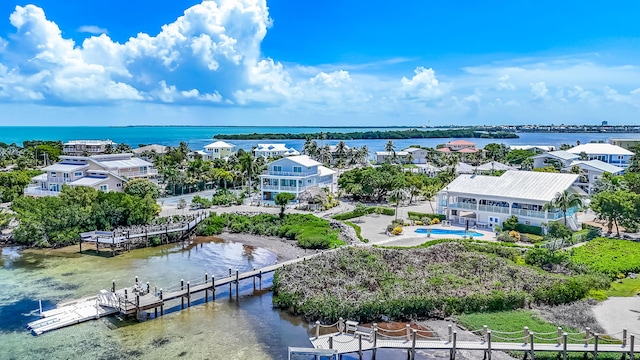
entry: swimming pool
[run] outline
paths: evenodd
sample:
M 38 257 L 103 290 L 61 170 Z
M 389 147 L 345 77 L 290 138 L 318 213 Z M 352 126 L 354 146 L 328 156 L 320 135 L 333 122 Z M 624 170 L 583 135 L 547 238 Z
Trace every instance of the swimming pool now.
M 473 231 L 467 231 L 465 234 L 465 230 L 442 229 L 434 229 L 420 228 L 415 230 L 416 233 L 422 234 L 426 234 L 429 232 L 435 235 L 445 235 L 472 236 L 476 237 L 477 236 L 483 236 L 483 234 Z

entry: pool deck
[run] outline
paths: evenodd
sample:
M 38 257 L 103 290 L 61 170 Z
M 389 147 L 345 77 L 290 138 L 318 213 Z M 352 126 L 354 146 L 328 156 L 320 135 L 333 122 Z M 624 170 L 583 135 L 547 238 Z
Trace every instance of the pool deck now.
M 462 236 L 450 234 L 430 234 L 430 236 L 414 232 L 418 229 L 434 229 L 453 230 L 464 231 L 466 227 L 453 225 L 449 226 L 444 226 L 441 224 L 427 226 L 423 225 L 419 226 L 409 226 L 403 227 L 403 232 L 401 235 L 391 236 L 386 239 L 374 242 L 375 245 L 396 246 L 405 246 L 407 247 L 420 245 L 431 240 L 442 239 L 462 239 Z M 496 241 L 495 232 L 483 229 L 469 229 L 469 231 L 473 231 L 482 234 L 482 236 L 474 236 L 473 239 L 488 241 Z

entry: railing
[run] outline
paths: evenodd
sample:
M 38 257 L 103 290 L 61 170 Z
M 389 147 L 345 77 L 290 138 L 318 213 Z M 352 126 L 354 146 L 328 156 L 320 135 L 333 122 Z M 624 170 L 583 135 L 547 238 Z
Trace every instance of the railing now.
M 277 171 L 273 171 L 267 170 L 269 171 L 265 171 L 261 174 L 265 175 L 282 176 L 293 176 L 304 177 L 308 176 L 317 175 L 317 172 L 295 172 Z
M 466 209 L 473 210 L 477 210 L 477 205 L 472 203 L 463 203 L 457 202 L 459 203 L 453 203 L 449 204 L 449 207 L 454 208 Z
M 146 171 L 121 172 L 116 173 L 121 176 L 128 177 L 146 176 L 157 175 L 158 173 L 157 169 L 150 169 Z
M 71 178 L 57 177 L 53 177 L 49 176 L 47 180 L 48 183 L 70 183 L 76 180 L 77 179 Z
M 40 188 L 29 187 L 24 189 L 24 195 L 31 196 L 58 196 L 61 192 L 45 190 Z
M 479 205 L 479 211 L 495 212 L 508 214 L 509 212 L 509 207 L 505 207 L 488 205 Z
M 288 186 L 268 185 L 263 185 L 262 190 L 284 191 L 302 191 L 306 189 L 304 186 L 297 187 L 293 186 Z
M 512 208 L 511 212 L 513 215 L 529 217 L 544 218 L 545 218 L 545 212 L 543 211 L 530 210 L 522 209 Z

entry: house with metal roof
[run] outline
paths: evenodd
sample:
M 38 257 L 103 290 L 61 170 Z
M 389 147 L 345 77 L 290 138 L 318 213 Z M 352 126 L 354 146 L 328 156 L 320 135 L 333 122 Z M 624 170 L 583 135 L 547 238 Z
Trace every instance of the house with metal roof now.
M 116 145 L 113 141 L 109 140 L 71 140 L 63 144 L 63 152 L 65 155 L 80 156 L 86 155 L 86 156 L 99 154 L 103 154 L 111 147 L 112 149 Z
M 571 162 L 580 159 L 580 155 L 567 152 L 568 151 L 558 150 L 537 155 L 533 157 L 534 162 L 533 165 L 534 168 L 541 168 L 551 166 L 555 166 L 559 169 L 570 166 Z
M 87 157 L 83 156 L 61 156 L 59 163 L 48 166 L 42 169 L 46 173 L 32 178 L 32 183 L 24 190 L 24 194 L 30 196 L 58 196 L 63 185 L 74 186 L 89 186 L 101 191 L 122 191 L 127 180 L 134 178 L 147 178 L 157 175 L 157 171 L 151 163 L 128 154 L 119 154 L 97 155 Z
M 293 148 L 287 148 L 285 144 L 260 144 L 253 150 L 254 156 L 256 158 L 260 156 L 267 158 L 279 157 L 294 156 L 301 155 L 298 151 Z
M 634 155 L 634 153 L 619 146 L 607 143 L 588 143 L 579 145 L 567 150 L 567 152 L 574 154 L 585 154 L 589 158 L 587 160 L 599 160 L 606 163 L 620 167 L 626 168 L 631 164 L 631 160 Z
M 234 149 L 236 146 L 232 144 L 227 143 L 223 141 L 217 141 L 207 145 L 204 147 L 205 151 L 204 150 L 205 155 L 202 157 L 206 160 L 225 159 L 229 157 L 234 154 Z
M 571 162 L 570 166 L 563 169 L 564 172 L 574 172 L 575 167 L 580 168 L 579 177 L 574 185 L 578 187 L 588 194 L 591 194 L 596 182 L 602 177 L 604 173 L 610 173 L 614 175 L 618 175 L 624 172 L 624 168 L 619 167 L 597 160 L 589 160 L 587 161 L 581 160 Z
M 334 190 L 336 178 L 336 171 L 330 169 L 306 155 L 299 155 L 281 158 L 272 162 L 267 165 L 267 169 L 264 173 L 260 175 L 260 198 L 263 203 L 272 203 L 277 195 L 282 192 L 293 193 L 297 199 L 300 194 L 313 187 L 324 188 L 329 188 L 330 192 Z
M 460 175 L 437 194 L 437 202 L 438 213 L 446 215 L 447 219 L 453 223 L 475 225 L 479 227 L 491 227 L 502 224 L 505 220 L 514 215 L 518 217 L 519 222 L 528 225 L 536 226 L 553 221 L 563 221 L 563 212 L 558 209 L 545 210 L 545 205 L 552 201 L 557 194 L 566 191 L 575 191 L 572 187 L 580 175 L 574 174 L 520 171 L 507 171 L 500 177 L 480 175 Z M 573 229 L 578 229 L 578 224 L 576 214 L 579 209 L 574 207 L 567 210 L 567 225 Z

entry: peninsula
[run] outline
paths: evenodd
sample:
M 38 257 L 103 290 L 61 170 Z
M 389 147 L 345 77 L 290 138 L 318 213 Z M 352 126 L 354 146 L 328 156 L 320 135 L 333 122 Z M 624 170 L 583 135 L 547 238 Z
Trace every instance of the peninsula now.
M 378 131 L 349 132 L 345 133 L 341 132 L 290 133 L 273 133 L 231 134 L 218 134 L 214 136 L 215 139 L 228 140 L 272 140 L 295 139 L 304 139 L 349 140 L 392 139 L 410 139 L 435 138 L 518 138 L 518 135 L 513 131 L 494 128 L 484 128 L 481 130 L 473 128 L 460 128 L 456 129 L 434 130 L 420 130 L 416 129 L 400 130 Z

